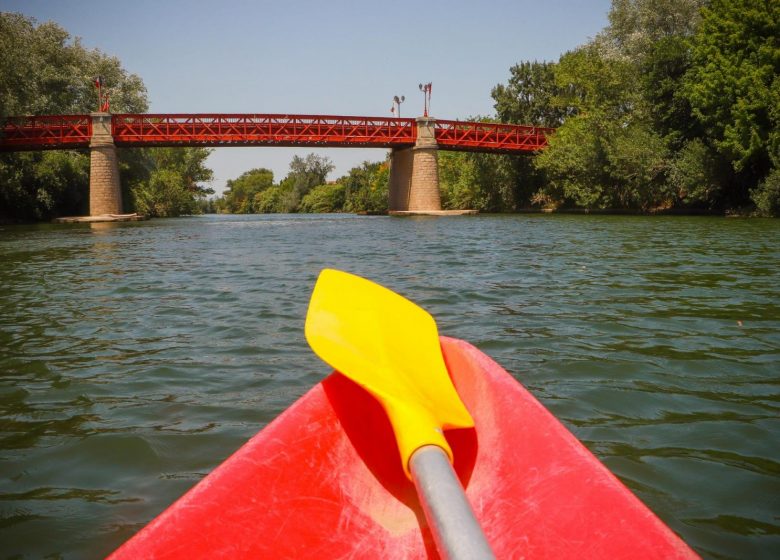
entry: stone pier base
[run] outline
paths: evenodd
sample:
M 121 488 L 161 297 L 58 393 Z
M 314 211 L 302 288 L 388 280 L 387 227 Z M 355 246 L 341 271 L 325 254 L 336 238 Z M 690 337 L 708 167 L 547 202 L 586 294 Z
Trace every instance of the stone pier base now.
M 122 202 L 119 172 L 116 148 L 111 132 L 111 115 L 107 113 L 92 113 L 93 134 L 90 146 L 90 216 L 122 215 Z
M 441 211 L 438 170 L 438 147 L 434 146 L 417 146 L 413 148 L 413 158 L 411 182 L 407 210 L 412 211 Z
M 474 215 L 478 214 L 478 210 L 431 210 L 427 211 L 389 211 L 389 214 L 393 216 L 451 216 Z
M 52 223 L 91 223 L 118 222 L 141 221 L 148 219 L 146 216 L 135 213 L 131 214 L 111 214 L 91 216 L 76 216 L 55 218 Z

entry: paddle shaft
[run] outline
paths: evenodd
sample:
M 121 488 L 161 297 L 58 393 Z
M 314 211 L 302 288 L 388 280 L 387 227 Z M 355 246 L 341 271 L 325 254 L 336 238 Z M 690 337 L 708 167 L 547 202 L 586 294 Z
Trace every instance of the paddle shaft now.
M 427 520 L 433 534 L 439 554 L 444 560 L 481 560 L 496 559 L 468 501 L 446 453 L 439 447 L 432 445 L 426 445 L 414 452 L 409 463 L 411 474 Z

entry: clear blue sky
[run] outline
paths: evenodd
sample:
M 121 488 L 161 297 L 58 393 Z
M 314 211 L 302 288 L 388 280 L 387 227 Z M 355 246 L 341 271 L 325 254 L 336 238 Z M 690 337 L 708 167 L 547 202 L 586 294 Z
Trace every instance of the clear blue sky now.
M 510 67 L 521 60 L 553 60 L 598 33 L 606 24 L 610 0 L 387 0 L 256 1 L 244 0 L 0 0 L 0 9 L 35 17 L 40 22 L 53 20 L 91 47 L 118 57 L 126 69 L 141 76 L 147 88 L 151 112 L 236 112 L 390 116 L 393 95 L 406 95 L 401 116 L 417 116 L 423 113 L 423 98 L 417 87 L 419 82 L 433 82 L 431 115 L 449 120 L 494 113 L 491 88 L 508 79 Z M 272 169 L 278 181 L 285 175 L 293 154 L 306 155 L 311 149 L 269 148 L 217 148 L 207 162 L 215 172 L 214 189 L 221 192 L 225 182 L 256 166 Z M 336 178 L 364 160 L 383 160 L 385 151 L 366 149 L 324 149 L 316 152 L 330 158 L 337 167 L 329 178 Z

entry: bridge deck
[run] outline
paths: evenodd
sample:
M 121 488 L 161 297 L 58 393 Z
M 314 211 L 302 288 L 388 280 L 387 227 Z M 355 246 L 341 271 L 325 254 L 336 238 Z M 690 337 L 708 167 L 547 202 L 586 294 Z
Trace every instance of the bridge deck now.
M 113 115 L 114 142 L 119 146 L 182 145 L 214 146 L 247 145 L 358 147 L 391 147 L 415 144 L 416 128 L 414 119 L 396 119 L 372 117 L 297 115 L 237 115 L 215 114 L 181 115 Z
M 92 118 L 88 115 L 47 115 L 43 116 L 33 116 L 11 117 L 7 119 L 0 134 L 0 151 L 13 151 L 78 148 L 88 147 L 92 134 Z
M 349 116 L 260 114 L 113 114 L 112 119 L 112 133 L 116 145 L 122 147 L 167 146 L 253 146 L 371 147 L 384 148 L 414 146 L 417 136 L 416 119 Z M 441 149 L 504 153 L 534 152 L 544 148 L 553 129 L 519 125 L 439 120 L 435 123 L 436 140 Z M 90 115 L 15 116 L 6 120 L 0 136 L 0 151 L 13 151 L 82 148 L 88 147 L 92 134 L 92 121 Z

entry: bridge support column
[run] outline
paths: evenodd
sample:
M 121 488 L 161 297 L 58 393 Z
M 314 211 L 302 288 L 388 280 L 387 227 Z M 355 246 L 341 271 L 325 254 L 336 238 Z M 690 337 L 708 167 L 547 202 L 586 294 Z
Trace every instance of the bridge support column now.
M 122 213 L 122 201 L 117 154 L 111 129 L 111 115 L 107 113 L 91 113 L 93 132 L 90 144 L 90 216 L 98 216 Z
M 406 211 L 409 207 L 409 199 L 413 168 L 413 152 L 414 148 L 393 148 L 390 157 L 389 196 L 389 211 Z
M 393 149 L 391 155 L 389 208 L 390 212 L 437 212 L 441 210 L 438 170 L 438 147 L 435 137 L 435 119 L 427 117 L 418 117 L 417 122 L 417 139 L 415 147 Z

